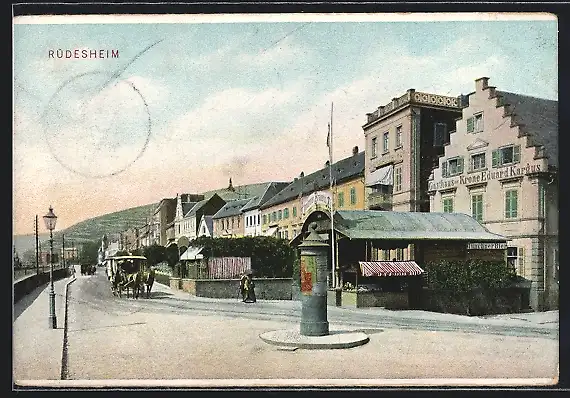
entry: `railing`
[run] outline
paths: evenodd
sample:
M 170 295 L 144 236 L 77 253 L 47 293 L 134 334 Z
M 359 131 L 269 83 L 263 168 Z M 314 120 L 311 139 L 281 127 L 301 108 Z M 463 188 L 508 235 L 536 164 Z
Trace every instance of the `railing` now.
M 28 276 L 35 275 L 38 273 L 38 269 L 34 266 L 29 266 L 27 267 L 21 267 L 13 269 L 13 280 L 14 282 L 24 278 Z M 39 270 L 39 274 L 45 273 L 49 273 L 50 269 L 50 264 L 46 265 L 40 265 Z M 60 269 L 65 268 L 60 264 L 54 264 L 54 271 Z
M 392 196 L 393 195 L 379 192 L 373 192 L 368 195 L 368 208 L 377 207 L 381 207 L 385 210 L 391 210 L 392 206 Z
M 461 99 L 457 97 L 452 97 L 420 92 L 416 92 L 412 89 L 409 89 L 405 94 L 398 98 L 393 98 L 392 101 L 385 105 L 380 107 L 376 111 L 367 114 L 367 123 L 370 123 L 408 103 L 414 103 L 448 107 L 449 108 L 455 108 L 460 109 L 462 105 Z

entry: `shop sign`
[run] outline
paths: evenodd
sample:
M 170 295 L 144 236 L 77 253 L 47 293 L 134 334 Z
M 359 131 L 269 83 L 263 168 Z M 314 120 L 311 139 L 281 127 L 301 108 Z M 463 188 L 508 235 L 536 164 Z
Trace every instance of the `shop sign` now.
M 322 191 L 312 192 L 309 196 L 303 198 L 302 201 L 301 210 L 302 214 L 306 214 L 316 209 L 324 209 L 330 211 L 332 207 L 332 196 L 330 192 Z
M 476 243 L 472 242 L 467 244 L 467 250 L 503 250 L 507 249 L 507 245 L 506 242 L 482 242 Z
M 491 180 L 515 177 L 520 177 L 529 174 L 536 173 L 541 171 L 541 164 L 532 164 L 527 163 L 526 166 L 510 166 L 495 170 L 476 172 L 452 178 L 443 179 L 437 182 L 433 181 L 429 182 L 429 191 L 440 190 L 457 187 L 457 186 L 462 185 L 481 183 Z

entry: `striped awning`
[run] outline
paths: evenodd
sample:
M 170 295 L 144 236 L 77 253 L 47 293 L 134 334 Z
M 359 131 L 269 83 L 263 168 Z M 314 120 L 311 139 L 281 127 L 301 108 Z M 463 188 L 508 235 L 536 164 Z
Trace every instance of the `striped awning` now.
M 370 262 L 359 262 L 361 272 L 363 276 L 407 276 L 418 275 L 424 272 L 414 261 L 374 261 Z

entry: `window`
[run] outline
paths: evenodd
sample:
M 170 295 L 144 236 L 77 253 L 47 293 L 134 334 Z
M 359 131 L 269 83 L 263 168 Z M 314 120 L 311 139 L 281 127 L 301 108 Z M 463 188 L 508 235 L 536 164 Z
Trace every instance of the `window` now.
M 293 217 L 296 217 L 297 215 L 297 210 L 296 206 L 294 206 L 292 212 Z
M 285 239 L 288 239 L 288 230 L 286 230 L 285 232 L 284 230 L 284 235 Z
M 525 272 L 524 263 L 524 247 L 507 247 L 507 265 L 517 272 L 517 275 L 524 276 Z
M 544 218 L 546 213 L 545 204 L 545 188 L 543 184 L 539 182 L 539 190 L 538 205 L 538 209 L 539 217 Z
M 443 147 L 446 142 L 447 129 L 447 125 L 444 123 L 435 123 L 434 126 L 434 139 L 433 143 L 434 147 Z
M 463 173 L 463 157 L 455 157 L 442 162 L 442 177 L 448 177 L 457 175 Z
M 338 195 L 338 207 L 340 208 L 344 207 L 344 192 L 339 192 Z
M 396 260 L 399 261 L 403 261 L 404 259 L 404 249 L 402 248 L 398 248 L 396 251 Z
M 353 186 L 350 190 L 350 201 L 351 205 L 355 205 L 357 200 L 356 199 L 356 190 Z
M 263 224 L 266 224 L 267 222 L 267 218 L 265 214 L 263 216 Z
M 518 196 L 518 190 L 509 190 L 505 192 L 505 218 L 517 218 Z
M 396 129 L 396 136 L 395 147 L 397 148 L 402 147 L 402 126 L 397 126 Z
M 475 154 L 471 156 L 470 169 L 471 171 L 482 170 L 486 168 L 486 158 L 485 153 L 478 153 L 480 154 Z
M 520 145 L 511 145 L 492 151 L 492 167 L 500 167 L 504 165 L 516 163 L 520 162 Z
M 282 220 L 282 210 L 279 210 L 278 213 L 278 220 Z
M 467 125 L 467 133 L 476 133 L 481 132 L 484 130 L 483 121 L 483 113 L 479 113 L 467 119 L 466 123 Z
M 372 139 L 371 148 L 371 157 L 374 158 L 377 156 L 377 137 L 373 137 Z
M 482 222 L 483 218 L 483 194 L 474 194 L 471 198 L 471 203 L 472 217 L 478 221 L 478 222 Z
M 402 170 L 401 166 L 399 166 L 394 168 L 394 192 L 398 192 L 402 190 Z
M 272 212 L 272 221 L 276 221 L 277 219 L 277 212 L 273 211 L 275 212 Z
M 447 197 L 442 199 L 443 205 L 443 212 L 448 213 L 452 213 L 453 211 L 453 198 L 451 197 Z
M 257 225 L 260 225 L 260 216 L 261 215 L 257 214 Z
M 373 194 L 374 193 L 378 193 L 387 195 L 391 195 L 393 192 L 393 186 L 391 185 L 385 185 L 380 184 L 370 187 Z
M 289 218 L 289 210 L 290 209 L 286 208 L 285 207 L 283 216 L 285 219 Z
M 389 151 L 389 132 L 385 132 L 383 135 L 383 153 L 385 153 Z
M 233 217 L 231 220 L 231 226 L 233 230 L 235 224 L 234 223 L 235 221 Z

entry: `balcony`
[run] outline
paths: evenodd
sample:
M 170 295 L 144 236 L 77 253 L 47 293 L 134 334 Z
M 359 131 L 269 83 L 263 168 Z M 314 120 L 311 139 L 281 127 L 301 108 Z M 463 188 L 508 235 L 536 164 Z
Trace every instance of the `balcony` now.
M 381 208 L 383 210 L 392 211 L 392 194 L 383 193 L 379 192 L 373 192 L 368 195 L 368 209 L 377 209 Z

